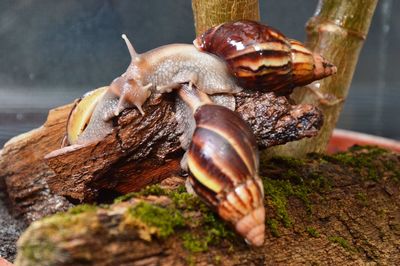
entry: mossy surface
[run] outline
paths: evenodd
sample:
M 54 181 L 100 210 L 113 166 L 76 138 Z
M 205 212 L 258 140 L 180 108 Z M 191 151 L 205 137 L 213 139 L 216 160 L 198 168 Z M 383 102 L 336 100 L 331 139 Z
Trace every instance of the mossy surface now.
M 311 154 L 307 159 L 300 159 L 280 156 L 274 157 L 267 161 L 262 162 L 262 177 L 266 198 L 266 202 L 276 213 L 267 219 L 267 225 L 273 236 L 279 237 L 281 235 L 279 227 L 291 228 L 294 224 L 294 220 L 291 216 L 288 205 L 291 198 L 296 198 L 300 200 L 306 213 L 311 217 L 313 212 L 313 205 L 310 199 L 311 194 L 316 193 L 322 194 L 330 191 L 333 182 L 323 165 L 339 164 L 356 170 L 363 179 L 379 181 L 379 170 L 370 169 L 377 156 L 384 156 L 388 153 L 386 150 L 374 147 L 362 147 L 356 146 L 344 153 L 339 153 L 331 156 L 316 154 Z M 133 197 L 141 197 L 150 195 L 165 196 L 169 197 L 174 203 L 173 208 L 182 212 L 200 211 L 202 218 L 189 220 L 185 226 L 192 228 L 202 228 L 193 232 L 182 233 L 183 247 L 192 252 L 206 251 L 211 243 L 217 243 L 222 239 L 228 238 L 233 241 L 236 237 L 233 231 L 224 224 L 199 198 L 186 193 L 183 186 L 171 191 L 162 189 L 159 185 L 152 185 L 138 192 L 126 195 L 117 199 L 116 202 L 121 202 Z M 388 159 L 384 171 L 390 170 L 393 177 L 398 176 L 399 166 Z M 306 232 L 312 237 L 318 237 L 319 233 L 314 227 L 305 227 Z M 367 196 L 360 191 L 355 197 L 364 205 L 367 201 Z M 316 159 L 321 164 L 315 165 L 309 163 Z M 275 169 L 280 169 L 279 173 L 275 175 Z
M 267 223 L 268 227 L 270 230 L 272 235 L 276 237 L 279 237 L 280 236 L 279 227 L 278 229 L 279 225 L 279 222 L 275 219 L 267 219 Z
M 284 227 L 289 228 L 293 226 L 294 221 L 290 214 L 288 203 L 291 198 L 297 198 L 303 203 L 303 207 L 307 214 L 311 217 L 313 212 L 313 206 L 310 196 L 315 193 L 322 196 L 331 190 L 334 182 L 334 176 L 330 176 L 330 171 L 335 172 L 334 166 L 339 165 L 344 172 L 351 171 L 358 175 L 361 180 L 378 182 L 383 176 L 387 176 L 396 181 L 400 180 L 400 164 L 397 158 L 387 150 L 370 146 L 353 146 L 349 151 L 332 155 L 310 154 L 306 159 L 298 159 L 280 156 L 271 158 L 267 161 L 262 162 L 261 174 L 265 192 L 267 205 L 271 206 L 275 212 L 275 216 L 266 221 L 273 236 L 280 236 L 279 223 Z M 367 195 L 363 192 L 359 192 L 355 196 L 360 203 L 367 205 Z
M 71 208 L 67 211 L 68 214 L 72 214 L 73 215 L 82 213 L 87 212 L 85 213 L 92 212 L 93 212 L 97 210 L 97 207 L 95 205 L 87 204 L 79 204 L 81 205 L 77 205 Z
M 396 162 L 390 158 L 384 158 L 392 155 L 389 151 L 378 147 L 372 146 L 352 146 L 347 152 L 343 152 L 335 154 L 331 156 L 323 156 L 324 159 L 329 162 L 336 163 L 349 167 L 354 171 L 360 175 L 363 179 L 367 180 L 378 181 L 384 176 L 389 173 L 392 178 L 399 181 L 400 171 L 400 164 Z M 379 157 L 382 160 L 378 160 Z
M 156 184 L 157 185 L 151 185 L 144 188 L 138 192 L 134 192 L 128 193 L 119 197 L 114 200 L 114 203 L 118 203 L 122 202 L 127 201 L 132 198 L 139 197 L 147 196 L 151 195 L 158 196 L 166 195 L 169 193 L 164 189 L 160 187 L 160 186 Z
M 294 221 L 289 213 L 288 206 L 289 199 L 293 197 L 298 198 L 303 204 L 305 210 L 310 216 L 312 213 L 312 205 L 309 197 L 310 193 L 317 192 L 330 188 L 330 181 L 321 174 L 317 169 L 311 169 L 305 160 L 281 157 L 275 157 L 270 160 L 270 171 L 266 171 L 262 177 L 267 205 L 269 205 L 275 210 L 275 218 L 268 220 L 268 225 L 273 235 L 278 237 L 279 233 L 279 228 L 278 224 L 281 223 L 284 227 L 289 228 L 293 226 Z M 276 176 L 273 174 L 275 169 L 280 169 L 280 172 Z M 307 168 L 307 172 L 303 171 Z
M 145 202 L 140 202 L 135 206 L 128 209 L 129 215 L 138 219 L 147 225 L 153 227 L 157 228 L 157 237 L 165 238 L 174 233 L 174 229 L 178 227 L 183 227 L 185 224 L 184 218 L 180 212 L 173 208 L 166 208 L 158 206 Z
M 29 237 L 20 248 L 20 252 L 33 261 L 37 261 L 45 256 L 57 256 L 62 253 L 57 244 L 60 239 L 64 241 L 89 234 L 109 234 L 110 240 L 116 235 L 127 235 L 139 232 L 139 237 L 150 241 L 154 236 L 163 241 L 173 234 L 182 241 L 182 247 L 191 253 L 205 252 L 215 245 L 220 245 L 224 247 L 235 247 L 237 243 L 243 243 L 242 238 L 238 236 L 207 206 L 197 197 L 186 193 L 183 186 L 173 190 L 167 190 L 158 185 L 152 185 L 138 192 L 128 194 L 116 199 L 114 205 L 108 206 L 79 205 L 64 213 L 60 213 L 44 219 L 40 222 L 41 230 L 40 235 L 36 235 L 35 225 L 31 226 Z M 307 237 L 324 239 L 322 235 L 329 235 L 316 221 L 310 222 L 314 214 L 314 202 L 324 200 L 324 195 L 332 194 L 332 190 L 341 185 L 336 179 L 342 173 L 351 173 L 352 182 L 380 182 L 381 174 L 397 180 L 399 171 L 398 157 L 381 149 L 354 148 L 351 152 L 338 154 L 331 156 L 312 154 L 308 159 L 296 159 L 281 157 L 275 157 L 263 163 L 260 174 L 264 185 L 267 214 L 266 221 L 268 229 L 275 238 L 286 234 L 293 230 Z M 339 236 L 331 236 L 327 239 L 332 243 L 336 244 L 349 251 L 357 251 L 348 240 Z M 368 194 L 360 187 L 358 191 L 351 194 L 351 198 L 357 203 L 368 204 Z M 103 217 L 113 217 L 116 209 L 119 216 L 118 225 L 110 231 L 108 221 L 104 224 Z M 165 203 L 149 202 L 151 194 L 166 199 Z M 377 173 L 370 172 L 369 167 L 374 167 Z M 301 221 L 302 227 L 297 226 L 296 221 Z M 380 160 L 376 158 L 392 158 L 387 160 Z M 394 224 L 393 228 L 398 230 L 398 224 Z
M 56 260 L 58 255 L 59 255 L 54 244 L 50 242 L 50 243 L 46 241 L 43 239 L 44 240 L 36 243 L 29 243 L 20 247 L 19 248 L 19 257 L 22 257 L 30 262 L 31 262 L 31 265 L 40 265 L 44 261 L 42 260 L 50 261 L 54 261 Z M 18 257 L 16 262 L 18 263 Z
M 78 237 L 84 235 L 89 234 L 90 231 L 97 231 L 100 226 L 96 216 L 94 214 L 99 208 L 93 205 L 83 204 L 70 208 L 68 211 L 56 214 L 45 218 L 32 224 L 20 238 L 19 253 L 17 259 L 22 259 L 27 260 L 34 265 L 41 265 L 44 260 L 50 265 L 56 265 L 58 260 L 64 255 L 64 249 L 58 244 L 62 240 L 66 242 L 72 241 Z M 90 224 L 90 228 L 86 225 Z M 40 226 L 40 230 L 36 230 Z
M 214 213 L 203 203 L 201 202 L 199 198 L 184 192 L 173 192 L 172 198 L 176 206 L 181 210 L 186 209 L 201 215 L 196 219 L 191 219 L 188 226 L 197 229 L 192 232 L 185 232 L 182 236 L 184 248 L 191 252 L 198 252 L 207 251 L 211 245 L 219 244 L 222 240 L 230 244 L 238 240 L 238 236 Z
M 217 244 L 222 240 L 229 242 L 235 241 L 237 237 L 231 229 L 196 196 L 187 193 L 184 186 L 180 186 L 173 190 L 166 190 L 156 184 L 147 187 L 138 192 L 130 193 L 122 196 L 116 199 L 115 203 L 127 201 L 132 198 L 145 197 L 150 195 L 163 196 L 167 196 L 172 200 L 173 204 L 167 208 L 169 213 L 174 213 L 174 215 L 164 220 L 169 221 L 165 226 L 160 223 L 159 219 L 161 210 L 157 210 L 150 208 L 151 204 L 147 204 L 148 206 L 139 206 L 135 207 L 136 211 L 131 210 L 131 214 L 135 214 L 134 216 L 142 221 L 146 224 L 153 227 L 156 226 L 161 228 L 161 236 L 165 237 L 172 233 L 172 228 L 179 227 L 183 227 L 195 229 L 190 232 L 182 232 L 181 237 L 184 248 L 191 252 L 202 252 L 208 250 L 209 246 L 213 244 Z M 182 217 L 185 212 L 189 217 Z M 189 216 L 197 214 L 195 218 Z

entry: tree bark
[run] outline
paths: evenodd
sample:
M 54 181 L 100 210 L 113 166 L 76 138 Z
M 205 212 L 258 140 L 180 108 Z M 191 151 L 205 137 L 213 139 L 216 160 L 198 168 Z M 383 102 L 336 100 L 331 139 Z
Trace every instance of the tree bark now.
M 326 152 L 327 145 L 330 137 L 335 127 L 349 90 L 352 79 L 361 49 L 367 36 L 370 24 L 378 1 L 374 0 L 342 1 L 340 0 L 320 0 L 314 16 L 309 19 L 306 27 L 307 31 L 307 44 L 310 49 L 321 54 L 331 62 L 337 66 L 337 74 L 317 82 L 320 85 L 318 90 L 324 99 L 319 98 L 308 90 L 296 90 L 292 97 L 297 103 L 308 103 L 318 107 L 323 111 L 324 117 L 324 125 L 316 137 L 287 144 L 283 146 L 272 149 L 273 152 L 277 154 L 288 155 L 300 157 L 310 152 Z
M 147 115 L 142 116 L 134 109 L 124 111 L 123 115 L 115 119 L 115 128 L 111 134 L 101 141 L 82 146 L 74 145 L 58 150 L 65 134 L 66 122 L 72 105 L 61 107 L 50 112 L 47 122 L 40 128 L 15 138 L 6 144 L 0 155 L 0 180 L 4 180 L 12 208 L 18 214 L 24 215 L 29 222 L 71 206 L 70 201 L 74 203 L 80 202 L 107 201 L 121 194 L 139 190 L 147 185 L 156 183 L 167 177 L 181 173 L 179 163 L 183 153 L 180 147 L 179 137 L 183 132 L 178 132 L 174 112 L 175 96 L 171 94 L 153 98 L 144 106 Z M 261 149 L 301 138 L 315 135 L 323 122 L 319 110 L 309 105 L 291 106 L 285 97 L 277 97 L 272 94 L 253 93 L 249 94 L 242 93 L 235 96 L 237 111 L 252 128 Z
M 12 212 L 17 216 L 21 215 L 29 221 L 35 220 L 58 211 L 65 210 L 72 206 L 65 198 L 54 194 L 50 191 L 46 181 L 46 176 L 53 176 L 54 172 L 46 165 L 43 159 L 46 154 L 60 147 L 63 138 L 65 134 L 66 122 L 73 103 L 65 106 L 54 109 L 50 111 L 46 123 L 41 127 L 24 134 L 15 137 L 6 143 L 0 153 L 0 183 L 2 183 L 7 193 Z
M 285 157 L 274 158 L 263 165 L 261 172 L 266 194 L 265 199 L 268 229 L 264 245 L 259 248 L 251 248 L 227 228 L 204 206 L 197 199 L 178 189 L 171 189 L 171 183 L 183 183 L 174 179 L 166 187 L 148 190 L 125 202 L 116 203 L 107 207 L 94 207 L 86 206 L 33 223 L 19 240 L 16 265 L 181 265 L 381 265 L 396 265 L 400 260 L 400 155 L 377 149 L 365 149 L 357 147 L 351 152 L 332 156 L 317 155 L 301 160 Z
M 259 4 L 258 0 L 192 0 L 192 6 L 194 17 L 196 32 L 197 36 L 202 33 L 209 28 L 228 21 L 244 19 L 253 20 L 257 21 L 260 20 Z

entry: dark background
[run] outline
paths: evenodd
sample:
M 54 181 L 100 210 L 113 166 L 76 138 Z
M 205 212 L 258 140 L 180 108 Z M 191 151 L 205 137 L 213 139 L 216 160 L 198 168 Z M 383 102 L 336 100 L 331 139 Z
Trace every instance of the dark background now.
M 189 43 L 195 38 L 191 2 L 187 0 L 162 1 L 101 0 L 43 0 L 39 1 L 27 0 L 0 0 L 0 147 L 11 137 L 41 125 L 44 121 L 49 108 L 65 104 L 80 96 L 85 92 L 107 84 L 117 76 L 124 72 L 130 60 L 126 47 L 120 36 L 125 32 L 139 53 L 161 45 L 178 42 Z M 348 99 L 340 119 L 338 127 L 374 134 L 400 140 L 400 74 L 399 70 L 400 54 L 400 17 L 395 15 L 400 12 L 400 1 L 388 0 L 380 0 L 372 24 L 368 38 L 362 51 Z M 279 29 L 286 35 L 304 41 L 304 26 L 308 18 L 313 14 L 318 0 L 269 0 L 260 2 L 262 21 Z

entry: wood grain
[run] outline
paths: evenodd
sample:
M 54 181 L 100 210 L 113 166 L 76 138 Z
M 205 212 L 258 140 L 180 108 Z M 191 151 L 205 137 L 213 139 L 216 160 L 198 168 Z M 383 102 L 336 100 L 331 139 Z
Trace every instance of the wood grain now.
M 258 21 L 260 19 L 259 4 L 258 0 L 192 0 L 192 7 L 194 16 L 196 31 L 197 36 L 202 33 L 206 30 L 221 23 L 234 20 L 246 19 Z
M 118 195 L 139 190 L 149 184 L 157 183 L 165 178 L 181 172 L 179 163 L 183 154 L 179 139 L 182 133 L 177 130 L 177 122 L 174 114 L 175 102 L 175 94 L 163 95 L 150 98 L 144 107 L 147 115 L 141 116 L 136 109 L 125 110 L 122 115 L 114 119 L 115 128 L 112 133 L 100 141 L 80 146 L 75 145 L 60 149 L 61 141 L 64 137 L 66 123 L 72 104 L 50 111 L 47 122 L 40 128 L 17 137 L 6 144 L 0 156 L 0 180 L 3 180 L 13 209 L 30 221 L 67 208 L 73 203 L 82 202 L 102 202 L 107 201 Z M 254 93 L 248 92 L 235 95 L 237 111 L 251 127 L 257 139 L 260 149 L 315 135 L 322 124 L 322 118 L 319 110 L 309 105 L 292 106 L 285 97 L 277 97 L 272 93 Z

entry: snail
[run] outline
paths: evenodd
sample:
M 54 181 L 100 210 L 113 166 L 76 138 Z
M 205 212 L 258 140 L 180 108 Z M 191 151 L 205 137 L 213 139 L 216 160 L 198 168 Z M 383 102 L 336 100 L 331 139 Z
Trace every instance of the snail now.
M 126 108 L 135 107 L 143 115 L 142 106 L 151 95 L 169 92 L 177 88 L 179 97 L 176 98 L 176 118 L 178 122 L 178 130 L 182 132 L 181 145 L 186 152 L 181 162 L 182 167 L 189 173 L 188 186 L 238 232 L 250 245 L 259 246 L 264 242 L 265 226 L 265 211 L 263 203 L 263 186 L 258 174 L 259 159 L 255 137 L 244 121 L 234 111 L 235 101 L 232 95 L 246 89 L 253 90 L 272 91 L 287 95 L 293 88 L 333 74 L 337 69 L 320 56 L 311 52 L 297 41 L 287 39 L 276 30 L 251 21 L 242 21 L 223 24 L 207 31 L 194 41 L 194 45 L 184 44 L 173 44 L 160 47 L 142 54 L 137 54 L 127 37 L 123 36 L 131 56 L 131 62 L 125 73 L 111 82 L 109 86 L 100 89 L 86 97 L 76 105 L 68 120 L 67 133 L 69 144 L 83 144 L 101 139 L 111 132 L 113 126 L 111 118 L 118 115 Z
M 135 107 L 143 114 L 142 105 L 148 98 L 152 92 L 157 93 L 169 92 L 175 88 L 179 88 L 182 83 L 190 82 L 199 89 L 208 94 L 216 94 L 225 93 L 229 94 L 239 92 L 243 89 L 235 83 L 234 77 L 230 74 L 226 65 L 223 61 L 212 55 L 198 51 L 193 45 L 185 44 L 173 44 L 167 45 L 154 49 L 142 54 L 137 54 L 132 45 L 126 36 L 122 35 L 125 41 L 131 56 L 131 62 L 125 73 L 113 81 L 94 110 L 92 118 L 88 121 L 87 126 L 78 138 L 71 144 L 80 143 L 101 139 L 111 131 L 112 125 L 110 118 L 117 115 L 126 108 Z M 75 115 L 70 118 L 74 119 Z
M 273 91 L 281 95 L 287 95 L 291 93 L 294 87 L 305 85 L 336 73 L 336 67 L 330 63 L 320 55 L 312 52 L 304 46 L 301 42 L 287 38 L 281 33 L 273 28 L 254 21 L 243 20 L 243 21 L 228 22 L 209 29 L 197 37 L 194 41 L 194 45 L 201 51 L 212 53 L 225 60 L 230 70 L 237 80 L 238 84 L 245 88 L 266 91 Z
M 258 168 L 259 162 L 257 144 L 253 133 L 241 117 L 235 112 L 225 107 L 213 103 L 211 99 L 204 93 L 194 89 L 190 86 L 183 86 L 179 91 L 179 95 L 192 111 L 196 122 L 196 127 L 182 164 L 189 174 L 188 180 L 191 187 L 198 196 L 210 206 L 224 220 L 233 226 L 238 233 L 251 245 L 260 246 L 264 243 L 265 225 L 265 209 L 263 203 L 264 196 L 262 183 L 258 175 Z
M 68 138 L 75 140 L 71 144 L 99 140 L 111 132 L 112 126 L 111 118 L 118 115 L 122 110 L 135 106 L 143 114 L 142 104 L 149 98 L 151 93 L 161 93 L 168 92 L 184 83 L 191 82 L 198 89 L 210 95 L 217 94 L 223 94 L 227 95 L 237 93 L 245 89 L 256 89 L 264 91 L 273 91 L 286 95 L 290 93 L 294 87 L 307 84 L 315 80 L 331 75 L 336 72 L 336 67 L 329 63 L 319 55 L 310 51 L 297 41 L 288 39 L 278 31 L 253 21 L 236 21 L 222 24 L 210 29 L 195 39 L 194 45 L 184 44 L 171 44 L 154 49 L 142 54 L 137 53 L 126 36 L 122 34 L 131 56 L 131 62 L 126 71 L 112 82 L 106 92 L 99 101 L 93 112 L 90 121 L 83 121 L 87 128 L 79 132 L 80 136 L 75 138 Z M 187 131 L 189 136 L 193 129 Z

